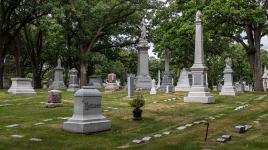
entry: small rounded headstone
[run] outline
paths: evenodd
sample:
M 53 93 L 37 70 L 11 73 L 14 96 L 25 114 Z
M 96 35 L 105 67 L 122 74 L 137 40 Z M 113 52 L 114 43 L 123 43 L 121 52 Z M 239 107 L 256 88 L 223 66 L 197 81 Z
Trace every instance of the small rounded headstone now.
M 61 91 L 57 90 L 50 90 L 48 93 L 48 101 L 46 107 L 59 107 L 63 105 L 62 102 L 62 100 Z

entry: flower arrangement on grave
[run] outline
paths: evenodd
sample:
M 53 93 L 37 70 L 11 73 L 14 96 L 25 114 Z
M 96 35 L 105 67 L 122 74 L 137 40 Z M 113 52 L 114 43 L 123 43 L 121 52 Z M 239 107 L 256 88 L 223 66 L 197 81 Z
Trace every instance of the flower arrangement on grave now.
M 132 110 L 133 114 L 133 120 L 141 120 L 142 118 L 142 111 L 143 110 L 139 109 L 145 105 L 145 101 L 143 96 L 141 95 L 142 96 L 137 96 L 136 98 L 129 102 L 130 106 L 134 108 L 133 112 Z

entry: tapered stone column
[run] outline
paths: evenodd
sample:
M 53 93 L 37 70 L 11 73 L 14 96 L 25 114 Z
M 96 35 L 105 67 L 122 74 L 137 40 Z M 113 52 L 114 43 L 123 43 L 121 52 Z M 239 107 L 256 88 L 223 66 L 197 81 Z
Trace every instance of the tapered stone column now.
M 137 75 L 136 88 L 139 89 L 143 89 L 150 90 L 151 88 L 151 78 L 149 74 L 149 67 L 148 62 L 149 58 L 148 51 L 149 47 L 148 42 L 146 38 L 146 29 L 145 25 L 143 25 L 142 30 L 141 36 L 139 40 L 138 47 L 138 70 Z
M 195 45 L 195 54 L 194 65 L 191 67 L 192 77 L 193 78 L 192 85 L 189 92 L 187 97 L 184 97 L 184 102 L 203 103 L 213 103 L 216 101 L 215 100 L 210 94 L 207 83 L 207 73 L 208 69 L 205 65 L 204 62 L 204 58 L 203 39 L 203 30 L 201 16 L 202 18 L 202 14 L 199 10 L 196 14 L 196 26 Z
M 170 61 L 169 50 L 166 49 L 165 52 L 165 71 L 163 76 L 162 81 L 160 88 L 160 91 L 166 91 L 168 86 L 168 91 L 171 92 L 175 90 L 173 90 L 174 88 L 172 81 L 172 77 L 170 73 L 170 68 L 169 63 Z
M 236 96 L 237 94 L 236 90 L 234 86 L 233 79 L 233 71 L 231 67 L 232 67 L 232 60 L 229 58 L 228 57 L 225 61 L 226 65 L 226 67 L 224 71 L 224 84 L 221 90 L 220 95 Z

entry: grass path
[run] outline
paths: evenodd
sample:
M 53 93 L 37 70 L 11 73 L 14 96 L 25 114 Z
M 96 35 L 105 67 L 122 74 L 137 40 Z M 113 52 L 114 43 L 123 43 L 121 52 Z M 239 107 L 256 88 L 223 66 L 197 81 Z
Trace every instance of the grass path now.
M 102 107 L 104 116 L 113 122 L 111 131 L 88 135 L 82 135 L 69 133 L 62 130 L 62 125 L 67 117 L 71 117 L 73 109 L 73 93 L 67 92 L 63 92 L 64 107 L 51 109 L 45 108 L 44 103 L 47 99 L 47 91 L 43 90 L 38 90 L 38 95 L 33 97 L 25 97 L 11 96 L 4 90 L 0 90 L 0 149 L 62 149 L 66 150 L 81 149 L 142 149 L 147 150 L 162 149 L 197 150 L 205 148 L 215 149 L 246 150 L 263 150 L 268 149 L 268 96 L 264 93 L 247 93 L 234 97 L 220 96 L 216 93 L 213 93 L 216 99 L 216 104 L 191 104 L 183 102 L 183 97 L 187 93 L 176 93 L 168 94 L 162 93 L 152 96 L 144 92 L 139 92 L 136 94 L 143 94 L 146 100 L 146 104 L 144 108 L 143 120 L 138 122 L 132 120 L 131 109 L 128 104 L 127 92 L 123 91 L 113 92 L 103 92 Z M 193 126 L 181 131 L 176 130 L 177 127 L 203 119 L 209 120 L 210 124 L 208 141 L 204 143 L 205 125 L 200 125 Z M 146 136 L 151 136 L 158 133 L 162 133 L 164 131 L 172 131 L 170 135 L 154 138 L 150 141 L 143 144 L 132 144 L 131 141 L 136 138 L 140 139 Z M 252 124 L 254 127 L 244 134 L 238 134 L 234 132 L 234 126 L 240 124 Z M 233 140 L 227 143 L 220 143 L 216 142 L 216 138 L 223 134 L 232 134 Z M 248 107 L 240 110 L 233 110 L 237 107 L 248 103 Z M 15 138 L 10 136 L 15 134 L 25 136 L 21 138 Z M 18 123 L 18 127 L 8 128 L 6 126 Z M 28 140 L 34 138 L 43 139 L 40 142 Z M 45 124 L 34 125 L 41 122 Z M 208 119 L 212 117 L 216 120 Z M 176 97 L 176 100 L 171 99 Z M 225 114 L 221 116 L 217 115 Z

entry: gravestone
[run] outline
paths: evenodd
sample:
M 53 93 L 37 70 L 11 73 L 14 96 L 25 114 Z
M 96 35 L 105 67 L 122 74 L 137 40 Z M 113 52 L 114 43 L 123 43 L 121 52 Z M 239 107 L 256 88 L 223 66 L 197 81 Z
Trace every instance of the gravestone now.
M 9 89 L 11 85 L 11 83 L 9 79 L 5 76 L 3 76 L 3 88 L 5 89 Z
M 159 69 L 158 71 L 158 80 L 157 87 L 155 88 L 159 89 L 161 85 L 161 74 Z
M 48 87 L 48 81 L 42 81 L 42 87 L 43 89 L 47 89 Z
M 219 93 L 220 95 L 235 96 L 237 95 L 236 89 L 235 89 L 233 81 L 233 75 L 232 64 L 232 60 L 230 58 L 226 58 L 225 62 L 226 64 L 226 66 L 223 73 L 224 73 L 224 85 L 223 85 L 220 93 Z
M 148 51 L 150 47 L 148 42 L 146 38 L 146 28 L 144 24 L 145 23 L 143 23 L 141 35 L 139 39 L 138 47 L 138 62 L 137 75 L 136 79 L 137 79 L 136 83 L 136 87 L 137 89 L 141 89 L 150 90 L 151 88 L 151 78 L 149 74 L 149 67 L 148 62 L 149 58 Z
M 80 87 L 78 83 L 79 82 L 78 79 L 78 72 L 75 68 L 71 68 L 73 69 L 69 70 L 69 83 L 67 91 L 69 91 L 73 92 L 77 91 Z
M 262 75 L 263 85 L 264 91 L 267 91 L 268 87 L 268 72 L 265 66 L 264 70 L 263 77 Z
M 178 82 L 177 81 L 177 86 L 175 87 L 175 91 L 187 91 L 185 92 L 189 91 L 190 87 L 190 84 L 188 72 L 184 67 L 180 73 L 180 76 Z
M 54 79 L 50 87 L 49 88 L 50 90 L 54 89 L 61 90 L 65 90 L 66 88 L 65 84 L 63 80 L 63 76 L 64 70 L 61 66 L 61 62 L 60 57 L 57 62 L 57 66 L 58 67 L 54 68 Z
M 82 88 L 75 92 L 74 97 L 74 110 L 72 118 L 68 119 L 63 125 L 63 129 L 70 132 L 87 134 L 88 133 L 93 133 L 108 130 L 112 129 L 111 128 L 111 122 L 105 118 L 102 114 L 101 101 L 101 93 L 93 86 L 83 86 Z
M 218 91 L 218 89 L 216 85 L 214 85 L 212 91 Z
M 240 93 L 244 93 L 245 91 L 244 85 L 243 82 L 239 81 L 240 82 L 236 82 L 235 85 L 236 91 Z
M 10 93 L 14 95 L 24 95 L 29 96 L 36 95 L 36 93 L 32 86 L 32 79 L 28 78 L 11 78 L 12 84 L 8 91 Z
M 222 87 L 222 85 L 223 84 L 219 83 L 217 85 L 217 90 L 220 91 L 221 91 Z
M 196 25 L 195 44 L 195 51 L 194 64 L 191 68 L 192 76 L 192 85 L 190 89 L 187 97 L 184 97 L 184 102 L 203 103 L 214 103 L 215 99 L 211 96 L 208 88 L 207 79 L 207 73 L 208 69 L 205 65 L 204 62 L 204 58 L 203 39 L 203 34 L 202 19 L 201 21 L 202 14 L 199 10 L 196 14 Z
M 167 86 L 169 88 L 168 90 L 169 92 L 173 92 L 174 90 L 173 91 L 174 87 L 172 81 L 172 76 L 170 72 L 169 61 L 170 58 L 169 53 L 170 53 L 169 50 L 166 49 L 165 52 L 165 71 L 162 78 L 162 82 L 160 87 L 159 90 L 163 92 L 166 91 Z
M 154 95 L 158 92 L 156 92 L 155 80 L 153 78 L 152 82 L 152 86 L 150 91 L 150 95 Z
M 121 82 L 120 80 L 116 80 L 116 85 L 117 83 L 118 88 L 120 88 Z
M 48 100 L 46 106 L 46 107 L 50 108 L 59 107 L 63 106 L 62 99 L 61 91 L 57 90 L 51 90 L 49 91 L 48 92 Z
M 113 73 L 109 73 L 111 74 L 108 74 L 108 81 L 107 79 L 108 83 L 106 85 L 105 89 L 108 90 L 114 91 L 119 89 L 119 87 L 117 83 L 116 76 L 117 75 Z
M 101 76 L 97 75 L 91 75 L 89 78 L 89 84 L 90 86 L 94 86 L 98 89 L 102 89 L 103 87 L 102 80 Z
M 135 88 L 134 79 L 136 77 L 132 76 L 130 76 L 129 75 L 127 84 L 128 86 L 128 97 L 130 98 L 134 98 L 134 92 Z

